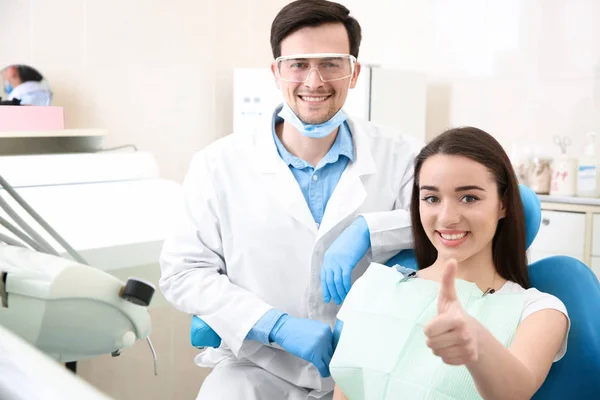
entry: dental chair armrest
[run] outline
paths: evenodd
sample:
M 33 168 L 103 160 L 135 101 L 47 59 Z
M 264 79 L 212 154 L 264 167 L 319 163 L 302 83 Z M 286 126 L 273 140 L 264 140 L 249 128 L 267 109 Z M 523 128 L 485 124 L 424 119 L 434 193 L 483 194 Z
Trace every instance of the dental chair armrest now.
M 197 316 L 193 316 L 191 325 L 190 338 L 192 346 L 200 349 L 208 347 L 217 348 L 221 345 L 221 339 L 212 328 L 205 323 L 202 319 Z

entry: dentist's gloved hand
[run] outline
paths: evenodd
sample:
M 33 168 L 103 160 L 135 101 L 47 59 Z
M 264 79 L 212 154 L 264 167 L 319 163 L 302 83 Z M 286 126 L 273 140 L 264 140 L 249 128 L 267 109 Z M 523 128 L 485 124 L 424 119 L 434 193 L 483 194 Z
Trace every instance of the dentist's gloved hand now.
M 331 245 L 325 253 L 320 275 L 324 302 L 328 304 L 332 298 L 337 305 L 341 304 L 344 300 L 351 287 L 351 275 L 354 268 L 367 252 L 371 245 L 369 229 L 365 219 L 360 215 Z
M 285 314 L 282 315 L 273 328 L 268 338 L 279 345 L 288 352 L 313 364 L 318 370 L 321 376 L 325 378 L 330 376 L 329 366 L 333 353 L 332 340 L 333 336 L 331 328 L 326 324 L 316 320 L 297 318 Z

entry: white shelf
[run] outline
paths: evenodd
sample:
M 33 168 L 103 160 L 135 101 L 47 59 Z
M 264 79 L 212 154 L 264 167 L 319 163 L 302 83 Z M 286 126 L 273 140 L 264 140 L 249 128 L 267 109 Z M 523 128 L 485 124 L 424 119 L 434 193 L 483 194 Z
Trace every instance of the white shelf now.
M 159 177 L 159 170 L 155 158 L 148 152 L 138 151 L 134 152 L 110 152 L 88 153 L 0 156 L 0 175 L 16 188 L 39 186 L 66 185 L 90 183 L 151 179 Z
M 542 195 L 538 195 L 541 202 L 554 203 L 572 204 L 581 205 L 600 206 L 600 198 L 590 198 L 578 197 L 562 196 Z
M 47 137 L 93 137 L 106 136 L 109 132 L 104 129 L 64 129 L 62 130 L 54 130 L 22 131 L 0 132 L 0 138 L 24 138 Z

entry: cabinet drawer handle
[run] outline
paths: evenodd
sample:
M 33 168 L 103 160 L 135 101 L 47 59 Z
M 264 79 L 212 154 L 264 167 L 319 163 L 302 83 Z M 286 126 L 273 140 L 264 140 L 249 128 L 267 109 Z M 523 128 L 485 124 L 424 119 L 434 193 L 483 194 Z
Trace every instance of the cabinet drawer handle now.
M 542 219 L 542 223 L 544 226 L 548 226 L 550 223 L 550 219 L 548 218 L 544 218 Z

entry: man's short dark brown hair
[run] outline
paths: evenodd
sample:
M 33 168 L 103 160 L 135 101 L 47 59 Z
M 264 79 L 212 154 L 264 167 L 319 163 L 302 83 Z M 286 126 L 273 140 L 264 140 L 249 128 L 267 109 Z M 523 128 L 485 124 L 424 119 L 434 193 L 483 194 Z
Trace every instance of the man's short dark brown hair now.
M 308 27 L 314 27 L 329 23 L 342 23 L 345 27 L 348 34 L 350 46 L 350 52 L 353 56 L 358 57 L 360 43 L 362 38 L 361 33 L 361 28 L 357 20 L 350 15 L 350 11 L 343 5 L 333 2 L 325 0 L 296 0 L 283 8 L 277 15 L 272 23 L 270 40 L 274 58 L 281 56 L 281 43 L 286 37 L 303 28 Z

